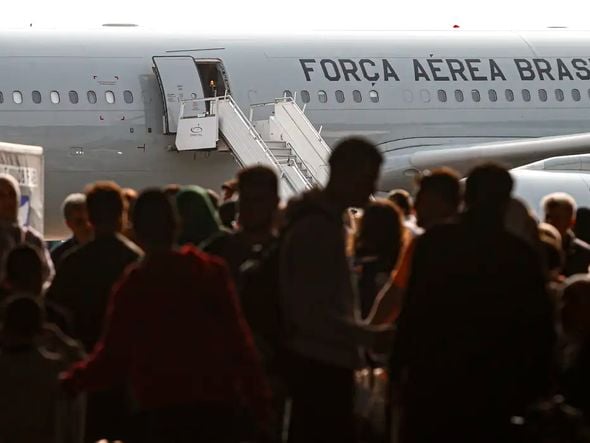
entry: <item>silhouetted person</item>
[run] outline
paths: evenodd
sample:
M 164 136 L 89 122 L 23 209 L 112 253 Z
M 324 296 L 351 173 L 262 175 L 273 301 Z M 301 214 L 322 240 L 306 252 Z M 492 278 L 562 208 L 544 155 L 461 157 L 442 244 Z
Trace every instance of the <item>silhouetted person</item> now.
M 92 228 L 89 222 L 86 206 L 86 195 L 78 193 L 68 195 L 63 203 L 62 208 L 65 224 L 73 235 L 67 240 L 53 248 L 51 252 L 51 257 L 56 268 L 59 267 L 62 257 L 70 251 L 75 248 L 90 241 L 93 235 Z
M 257 257 L 276 240 L 275 220 L 279 202 L 278 189 L 278 180 L 274 171 L 266 166 L 254 166 L 239 171 L 237 179 L 237 187 L 239 194 L 237 228 L 220 247 L 209 251 L 223 258 L 228 265 L 238 288 L 240 293 L 240 268 L 246 261 Z M 257 302 L 252 305 L 253 310 L 258 310 Z M 254 313 L 246 309 L 247 317 Z
M 417 218 L 417 223 L 423 231 L 416 233 L 419 235 L 437 225 L 456 221 L 462 202 L 462 189 L 459 176 L 454 170 L 444 167 L 425 172 L 418 181 L 418 190 L 414 207 Z M 417 234 L 406 244 L 397 267 L 393 272 L 389 284 L 381 291 L 369 317 L 370 322 L 374 324 L 394 323 L 399 314 L 407 286 L 411 270 Z
M 188 186 L 181 189 L 176 196 L 176 205 L 181 221 L 181 229 L 179 239 L 179 245 L 191 244 L 213 254 L 217 255 L 219 251 L 225 243 L 230 232 L 222 226 L 217 213 L 212 204 L 208 192 L 203 188 L 196 186 Z
M 9 297 L 25 296 L 34 298 L 42 305 L 44 321 L 42 329 L 37 341 L 48 350 L 60 355 L 66 363 L 72 363 L 81 359 L 84 355 L 82 346 L 67 335 L 71 326 L 68 321 L 68 317 L 59 306 L 43 297 L 43 260 L 40 251 L 32 246 L 24 244 L 12 249 L 6 258 L 5 279 L 5 286 Z
M 121 188 L 113 182 L 97 182 L 87 188 L 86 192 L 88 216 L 95 233 L 93 240 L 73 251 L 64 258 L 52 284 L 46 295 L 47 299 L 57 303 L 68 311 L 71 317 L 74 338 L 81 340 L 87 352 L 92 350 L 102 333 L 105 313 L 111 289 L 128 265 L 138 260 L 142 254 L 141 250 L 120 233 L 123 227 L 124 203 Z M 125 424 L 125 391 L 122 386 L 119 390 L 97 393 L 89 397 L 87 431 L 87 439 L 94 441 L 102 438 L 117 439 L 121 438 Z
M 7 442 L 48 443 L 81 443 L 83 435 L 83 399 L 67 399 L 60 389 L 58 379 L 59 373 L 70 363 L 57 353 L 52 352 L 39 344 L 39 338 L 43 333 L 43 312 L 38 300 L 28 296 L 15 296 L 9 298 L 3 310 L 2 326 L 0 330 L 0 410 L 0 440 Z
M 354 263 L 358 278 L 358 285 L 361 304 L 361 314 L 363 318 L 367 317 L 372 308 L 379 291 L 383 288 L 390 278 L 391 273 L 396 265 L 402 248 L 404 229 L 401 219 L 401 215 L 395 205 L 387 200 L 381 199 L 370 202 L 364 210 L 356 240 Z
M 590 369 L 590 278 L 586 276 L 574 276 L 565 281 L 561 303 L 561 322 L 566 341 L 563 357 L 562 392 L 567 403 L 579 409 L 584 413 L 586 420 L 590 420 L 590 380 L 588 376 Z
M 88 360 L 74 367 L 64 379 L 65 386 L 71 391 L 94 390 L 129 378 L 136 399 L 144 417 L 144 434 L 138 440 L 144 442 L 241 442 L 237 419 L 240 405 L 246 405 L 251 415 L 263 423 L 268 411 L 268 390 L 250 332 L 244 320 L 226 267 L 220 260 L 199 251 L 190 245 L 178 250 L 174 246 L 177 227 L 175 214 L 170 201 L 161 190 L 147 190 L 140 195 L 135 208 L 133 224 L 139 242 L 146 252 L 145 258 L 130 270 L 117 286 L 111 298 L 105 334 Z
M 576 222 L 576 204 L 574 199 L 566 193 L 554 193 L 545 197 L 542 202 L 545 215 L 545 221 L 555 227 L 559 232 L 562 238 L 562 245 L 565 256 L 565 262 L 563 272 L 566 277 L 579 273 L 588 273 L 590 264 L 590 245 L 579 239 L 575 235 L 572 229 Z
M 404 225 L 413 236 L 420 234 L 421 230 L 417 225 L 414 207 L 414 202 L 410 194 L 406 191 L 402 189 L 395 189 L 388 193 L 387 199 L 396 205 L 402 213 Z
M 37 248 L 42 252 L 43 258 L 43 283 L 50 281 L 53 276 L 53 264 L 48 250 L 41 236 L 33 229 L 29 227 L 21 227 L 18 223 L 18 213 L 20 201 L 20 188 L 15 178 L 6 174 L 0 174 L 0 281 L 1 283 L 5 259 L 10 250 L 16 246 L 22 244 L 28 244 Z
M 493 165 L 484 165 L 474 169 L 467 179 L 465 197 L 466 211 L 458 223 L 441 224 L 430 229 L 417 240 L 407 294 L 399 321 L 392 356 L 392 376 L 402 382 L 402 441 L 406 443 L 446 441 L 461 442 L 486 442 L 511 441 L 510 416 L 522 414 L 526 405 L 537 398 L 547 386 L 552 358 L 554 339 L 552 306 L 545 289 L 545 278 L 539 257 L 528 244 L 504 230 L 504 218 L 512 187 L 512 179 L 506 169 Z
M 587 243 L 590 243 L 590 208 L 584 207 L 579 207 L 576 212 L 576 220 L 574 228 L 574 232 L 577 238 Z
M 364 208 L 374 190 L 382 161 L 381 153 L 371 144 L 361 139 L 348 139 L 336 146 L 330 157 L 330 177 L 326 189 L 307 192 L 289 203 L 286 216 L 287 229 L 281 247 L 280 274 L 281 318 L 288 355 L 285 362 L 292 399 L 290 441 L 311 443 L 328 441 L 355 442 L 353 412 L 353 369 L 359 366 L 359 346 L 364 345 L 369 347 L 378 336 L 378 331 L 358 324 L 360 318 L 345 249 L 344 212 L 350 207 Z

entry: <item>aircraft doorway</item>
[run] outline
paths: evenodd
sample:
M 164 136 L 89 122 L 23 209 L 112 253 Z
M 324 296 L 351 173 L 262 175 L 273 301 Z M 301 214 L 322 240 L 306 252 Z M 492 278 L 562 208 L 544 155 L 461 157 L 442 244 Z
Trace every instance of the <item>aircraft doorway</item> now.
M 229 87 L 226 74 L 222 62 L 218 59 L 195 59 L 190 56 L 154 56 L 153 60 L 155 73 L 159 84 L 162 96 L 164 116 L 164 134 L 176 134 L 180 115 L 182 102 L 188 100 L 196 100 L 229 94 Z M 191 110 L 197 114 L 209 111 L 209 103 L 196 101 L 191 103 Z
M 210 98 L 218 96 L 223 96 L 230 93 L 226 71 L 222 63 L 219 59 L 195 59 L 204 94 L 206 98 Z

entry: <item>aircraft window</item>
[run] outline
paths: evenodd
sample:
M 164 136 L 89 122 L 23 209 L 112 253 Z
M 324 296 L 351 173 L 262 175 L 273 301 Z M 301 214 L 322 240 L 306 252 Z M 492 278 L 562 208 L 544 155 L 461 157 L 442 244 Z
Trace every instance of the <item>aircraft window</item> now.
M 505 96 L 507 101 L 509 102 L 513 102 L 514 100 L 514 92 L 510 89 L 506 89 L 505 92 Z
M 523 89 L 522 92 L 522 97 L 525 102 L 530 102 L 531 100 L 531 94 L 529 90 L 527 89 Z
M 490 89 L 488 92 L 488 96 L 490 101 L 492 102 L 496 102 L 498 98 L 497 96 L 497 92 L 493 89 Z
M 581 100 L 581 94 L 579 90 L 577 89 L 572 89 L 571 93 L 572 95 L 573 100 L 577 102 Z
M 369 93 L 370 100 L 374 103 L 378 103 L 379 101 L 379 95 L 377 91 L 375 90 L 371 90 Z
M 457 102 L 463 102 L 464 100 L 464 95 L 462 91 L 460 90 L 455 90 L 455 98 Z
M 4 102 L 4 97 L 2 92 L 0 92 L 0 104 Z
M 87 98 L 89 103 L 92 104 L 96 104 L 97 102 L 97 96 L 95 92 L 93 91 L 88 91 L 87 94 Z
M 50 94 L 50 99 L 53 104 L 57 104 L 60 103 L 60 95 L 58 91 L 51 91 Z
M 542 102 L 546 102 L 548 97 L 547 92 L 545 89 L 539 89 L 538 93 L 539 97 L 539 98 Z
M 310 95 L 308 91 L 306 90 L 302 90 L 301 93 L 301 98 L 304 104 L 305 103 L 309 103 L 310 101 Z
M 440 102 L 446 102 L 447 100 L 447 95 L 445 90 L 438 90 L 438 98 Z
M 73 91 L 69 91 L 69 99 L 72 104 L 78 104 L 79 100 L 79 97 L 77 92 L 72 90 Z
M 353 98 L 354 102 L 359 103 L 363 102 L 362 101 L 362 95 L 360 91 L 358 90 L 353 90 Z
M 133 93 L 129 90 L 125 90 L 123 94 L 125 103 L 129 104 L 133 103 Z
M 481 100 L 481 96 L 479 90 L 474 89 L 474 90 L 471 91 L 472 96 L 472 100 L 475 102 L 480 102 Z
M 288 97 L 292 98 L 293 96 L 292 92 L 289 90 L 285 90 L 283 93 L 283 97 Z
M 40 91 L 36 90 L 34 91 L 32 91 L 32 97 L 33 103 L 37 104 L 41 103 L 42 99 Z
M 318 99 L 320 103 L 326 103 L 327 101 L 327 94 L 325 91 L 321 90 L 319 91 L 318 92 Z
M 343 91 L 339 90 L 335 91 L 335 97 L 337 102 L 339 103 L 343 103 L 345 100 L 345 99 Z
M 564 93 L 562 89 L 556 89 L 555 92 L 555 96 L 556 100 L 560 102 L 564 101 Z
M 19 91 L 13 91 L 13 99 L 14 103 L 18 104 L 22 104 L 23 102 L 23 97 L 21 92 Z
M 115 96 L 113 92 L 113 91 L 109 91 L 111 90 L 105 92 L 105 98 L 108 104 L 114 104 L 115 102 Z

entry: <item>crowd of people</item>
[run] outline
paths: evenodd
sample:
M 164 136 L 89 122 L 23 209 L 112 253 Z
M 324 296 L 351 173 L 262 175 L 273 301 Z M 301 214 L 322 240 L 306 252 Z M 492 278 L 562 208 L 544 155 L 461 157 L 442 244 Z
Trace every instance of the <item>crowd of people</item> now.
M 405 190 L 394 190 L 384 198 L 374 198 L 383 156 L 366 140 L 350 138 L 337 145 L 331 154 L 329 183 L 281 204 L 276 173 L 264 165 L 244 169 L 222 187 L 223 195 L 197 186 L 171 185 L 134 192 L 111 182 L 98 182 L 64 199 L 63 220 L 73 235 L 50 251 L 35 230 L 17 224 L 19 185 L 13 177 L 0 174 L 0 441 L 13 443 L 122 441 L 127 442 L 288 442 L 292 443 L 359 442 L 586 442 L 590 413 L 590 245 L 590 212 L 564 193 L 551 194 L 543 200 L 544 219 L 540 221 L 513 195 L 511 173 L 497 164 L 482 164 L 471 171 L 464 182 L 452 169 L 442 168 L 422 173 L 415 198 Z M 377 368 L 387 376 L 382 426 L 368 426 L 359 410 L 358 369 Z

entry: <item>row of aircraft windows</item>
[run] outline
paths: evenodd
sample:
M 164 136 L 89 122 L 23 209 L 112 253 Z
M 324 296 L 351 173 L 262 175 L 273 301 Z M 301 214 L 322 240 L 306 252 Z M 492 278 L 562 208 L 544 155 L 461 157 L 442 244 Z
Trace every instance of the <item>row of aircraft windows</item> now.
M 527 89 L 521 89 L 520 94 L 524 102 L 532 102 L 534 91 Z M 514 102 L 517 98 L 517 93 L 511 89 L 504 89 L 504 95 L 506 102 Z M 566 92 L 562 89 L 555 89 L 553 92 L 556 101 L 561 102 L 566 101 Z M 499 101 L 499 92 L 494 89 L 488 89 L 487 94 L 489 102 L 495 102 Z M 545 89 L 540 89 L 536 91 L 539 101 L 546 102 L 549 100 L 549 92 Z M 438 100 L 443 103 L 449 101 L 449 94 L 446 90 L 441 89 L 437 91 Z M 471 100 L 478 103 L 482 101 L 482 92 L 474 88 L 471 92 Z M 328 103 L 328 93 L 322 89 L 317 92 L 317 100 L 321 103 Z M 570 90 L 572 101 L 578 102 L 582 100 L 582 92 L 578 89 Z M 457 89 L 454 92 L 454 98 L 456 102 L 465 102 L 465 94 L 463 90 Z M 308 103 L 312 100 L 310 92 L 306 90 L 301 90 L 300 95 L 302 103 Z M 352 98 L 355 103 L 361 103 L 363 100 L 362 93 L 357 89 L 352 92 Z M 342 104 L 345 100 L 345 93 L 341 90 L 335 90 L 335 101 Z M 374 103 L 379 103 L 379 93 L 372 89 L 369 93 L 369 100 Z M 430 94 L 427 90 L 423 90 L 421 95 L 424 102 L 430 101 Z M 287 97 L 293 97 L 291 90 L 285 90 L 283 95 Z M 590 100 L 590 88 L 587 93 Z
M 22 92 L 18 90 L 12 91 L 12 102 L 16 104 L 22 104 L 24 101 L 24 97 Z M 49 92 L 49 101 L 54 104 L 59 104 L 62 99 L 59 91 L 54 90 Z M 96 91 L 89 90 L 86 94 L 87 101 L 91 104 L 96 104 L 98 101 L 98 97 Z M 77 91 L 72 90 L 68 92 L 69 103 L 78 104 L 80 100 L 79 95 Z M 35 90 L 31 94 L 31 99 L 34 104 L 40 104 L 43 100 L 41 91 Z M 104 95 L 105 101 L 109 104 L 114 104 L 116 101 L 116 97 L 113 91 L 107 90 Z M 126 89 L 123 93 L 123 99 L 125 103 L 130 104 L 134 101 L 133 93 Z M 4 102 L 4 95 L 0 90 L 0 104 Z
M 528 89 L 522 89 L 520 92 L 523 102 L 530 102 L 533 98 L 534 91 L 532 92 Z M 562 89 L 555 89 L 553 92 L 556 101 L 561 102 L 566 101 L 566 92 Z M 538 89 L 537 92 L 538 99 L 542 102 L 548 102 L 550 93 L 545 89 Z M 504 96 L 507 102 L 514 102 L 516 99 L 516 93 L 511 89 L 504 89 Z M 494 89 L 488 89 L 487 95 L 490 102 L 497 102 L 499 99 L 498 91 Z M 573 101 L 578 102 L 582 100 L 582 92 L 578 89 L 572 89 L 570 92 Z M 471 98 L 473 102 L 478 102 L 482 101 L 482 93 L 478 90 L 475 89 L 471 91 Z M 447 91 L 442 89 L 437 91 L 438 100 L 441 102 L 448 102 L 448 96 Z M 454 91 L 455 102 L 464 102 L 465 99 L 464 92 L 458 89 Z M 587 90 L 588 96 L 590 99 L 590 89 Z
M 327 92 L 323 90 L 319 90 L 317 93 L 317 98 L 320 103 L 328 103 L 328 96 Z M 302 102 L 306 104 L 311 101 L 311 96 L 310 92 L 306 90 L 301 90 L 300 95 Z M 357 90 L 352 90 L 352 98 L 355 103 L 361 103 L 363 99 L 361 91 Z M 375 90 L 370 90 L 369 93 L 369 98 L 371 102 L 375 103 L 379 103 L 379 93 Z M 345 93 L 341 90 L 336 90 L 335 93 L 335 98 L 338 103 L 343 103 L 345 100 Z M 288 90 L 283 91 L 283 96 L 288 97 L 293 97 L 292 91 Z

